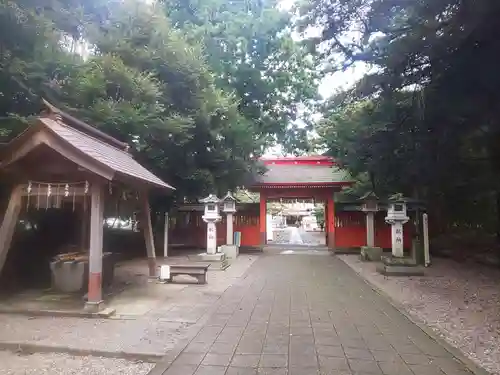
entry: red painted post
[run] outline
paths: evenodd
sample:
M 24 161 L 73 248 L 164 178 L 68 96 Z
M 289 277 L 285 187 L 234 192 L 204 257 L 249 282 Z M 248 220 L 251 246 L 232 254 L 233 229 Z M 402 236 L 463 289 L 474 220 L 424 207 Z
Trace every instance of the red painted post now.
M 327 221 L 326 225 L 327 235 L 327 245 L 330 250 L 333 251 L 335 250 L 335 218 L 334 197 L 334 193 L 332 192 L 328 194 L 326 205 L 326 213 L 325 211 Z
M 88 296 L 87 302 L 85 307 L 88 311 L 95 312 L 99 311 L 102 305 L 102 270 L 103 254 L 102 250 L 103 246 L 103 225 L 104 201 L 103 186 L 94 182 L 90 188 L 91 195 L 90 230 L 89 263 Z
M 259 211 L 260 217 L 259 221 L 260 227 L 260 244 L 261 246 L 265 246 L 267 242 L 266 225 L 266 217 L 267 211 L 266 213 L 267 207 L 266 205 L 267 201 L 267 197 L 262 191 L 260 194 L 260 207 Z

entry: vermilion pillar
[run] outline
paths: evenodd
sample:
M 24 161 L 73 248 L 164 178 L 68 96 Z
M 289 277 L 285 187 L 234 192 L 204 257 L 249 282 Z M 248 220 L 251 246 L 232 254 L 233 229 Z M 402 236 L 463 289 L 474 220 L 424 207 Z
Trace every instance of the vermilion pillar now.
M 266 205 L 267 201 L 267 197 L 262 191 L 260 194 L 260 210 L 259 208 L 260 217 L 259 221 L 260 227 L 260 244 L 261 246 L 265 246 L 267 242 L 267 237 L 266 230 L 267 232 L 266 223 L 267 206 Z
M 333 192 L 328 195 L 326 203 L 326 210 L 325 214 L 326 218 L 327 243 L 328 248 L 333 251 L 335 250 L 335 217 L 334 198 L 334 194 Z
M 104 201 L 103 186 L 97 183 L 92 183 L 90 189 L 91 193 L 90 216 L 89 274 L 88 285 L 88 299 L 85 308 L 89 311 L 95 312 L 99 311 L 102 304 L 102 273 L 103 251 L 103 231 L 104 209 Z

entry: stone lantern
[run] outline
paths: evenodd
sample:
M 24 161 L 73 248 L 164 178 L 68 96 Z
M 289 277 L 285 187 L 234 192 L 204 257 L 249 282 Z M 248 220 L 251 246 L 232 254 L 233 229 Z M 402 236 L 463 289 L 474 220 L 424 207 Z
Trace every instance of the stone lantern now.
M 223 204 L 223 212 L 226 213 L 227 219 L 227 232 L 226 245 L 233 245 L 233 215 L 236 211 L 236 200 L 229 191 L 222 200 Z
M 360 198 L 362 202 L 361 210 L 366 213 L 366 246 L 361 247 L 361 259 L 364 260 L 376 261 L 380 260 L 382 253 L 382 249 L 378 247 L 375 247 L 375 215 L 378 210 L 379 212 L 379 200 L 375 193 L 371 191 Z
M 392 253 L 393 257 L 400 258 L 404 257 L 404 251 L 403 242 L 404 238 L 403 231 L 403 225 L 410 220 L 407 214 L 407 201 L 401 194 L 397 194 L 390 198 L 389 205 L 386 218 L 385 217 L 385 222 L 391 225 Z
M 229 191 L 222 200 L 223 206 L 223 212 L 226 213 L 226 245 L 222 246 L 221 249 L 228 259 L 233 260 L 238 256 L 239 252 L 239 247 L 234 244 L 234 240 L 233 238 L 234 234 L 233 225 L 233 216 L 236 211 L 236 200 Z
M 392 252 L 391 256 L 382 256 L 382 263 L 377 266 L 377 270 L 380 274 L 395 276 L 419 276 L 424 275 L 423 268 L 418 265 L 412 257 L 404 257 L 404 240 L 403 225 L 409 221 L 407 210 L 408 199 L 405 199 L 401 194 L 397 194 L 389 198 L 389 204 L 387 214 L 385 219 L 386 223 L 391 224 Z
M 228 266 L 225 254 L 223 253 L 217 252 L 217 240 L 216 223 L 221 220 L 220 211 L 220 204 L 221 200 L 215 194 L 211 194 L 207 197 L 198 201 L 204 204 L 204 214 L 202 217 L 203 221 L 207 223 L 207 252 L 192 256 L 188 256 L 189 260 L 208 262 L 215 265 L 215 269 L 224 269 Z
M 207 224 L 207 255 L 216 254 L 217 250 L 216 222 L 220 221 L 221 217 L 219 213 L 219 205 L 220 199 L 215 195 L 211 194 L 205 198 L 199 201 L 204 204 L 204 214 L 202 218 Z

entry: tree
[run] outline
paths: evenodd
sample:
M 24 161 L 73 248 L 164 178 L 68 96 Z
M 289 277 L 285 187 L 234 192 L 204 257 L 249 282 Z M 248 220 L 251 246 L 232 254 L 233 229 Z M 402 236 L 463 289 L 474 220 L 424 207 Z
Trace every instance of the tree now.
M 216 86 L 234 92 L 239 101 L 238 110 L 252 128 L 254 141 L 259 143 L 262 151 L 267 147 L 278 142 L 288 151 L 296 151 L 307 148 L 307 131 L 311 129 L 312 122 L 310 117 L 314 109 L 314 103 L 317 98 L 317 87 L 320 77 L 316 68 L 317 62 L 315 54 L 311 54 L 306 44 L 294 40 L 292 36 L 292 22 L 290 13 L 279 10 L 278 3 L 274 0 L 256 0 L 227 2 L 222 0 L 164 0 L 166 12 L 176 27 L 182 29 L 191 41 L 202 41 L 209 64 L 214 73 Z
M 500 154 L 498 146 L 500 139 L 500 126 L 497 102 L 500 79 L 492 62 L 500 49 L 500 42 L 493 36 L 498 30 L 496 18 L 500 12 L 500 4 L 490 0 L 481 0 L 473 3 L 451 0 L 429 1 L 358 0 L 354 1 L 335 0 L 329 2 L 317 0 L 302 8 L 303 26 L 319 26 L 324 31 L 316 46 L 321 46 L 329 69 L 340 69 L 356 62 L 366 63 L 373 69 L 353 89 L 334 98 L 323 123 L 319 128 L 325 144 L 353 170 L 374 173 L 379 187 L 407 193 L 427 200 L 432 215 L 444 223 L 447 228 L 479 228 L 490 233 L 495 224 L 500 229 L 500 178 Z
M 177 199 L 194 198 L 215 190 L 225 192 L 240 183 L 254 166 L 252 155 L 261 148 L 253 142 L 251 128 L 238 111 L 238 101 L 233 94 L 216 87 L 213 76 L 207 66 L 200 46 L 189 42 L 172 26 L 160 7 L 131 1 L 89 4 L 80 7 L 81 14 L 67 7 L 72 4 L 54 3 L 39 5 L 26 1 L 21 4 L 3 4 L 1 16 L 8 20 L 19 14 L 14 25 L 32 38 L 32 46 L 21 44 L 26 50 L 13 50 L 10 66 L 4 63 L 2 73 L 8 80 L 17 63 L 20 67 L 12 85 L 30 105 L 23 104 L 18 108 L 6 98 L 4 113 L 9 120 L 36 113 L 40 105 L 40 96 L 46 96 L 59 106 L 131 145 L 136 155 L 147 167 L 177 187 Z M 86 48 L 88 56 L 77 54 L 72 46 L 78 44 Z M 60 9 L 69 11 L 70 17 L 62 19 Z M 35 53 L 30 50 L 36 46 L 44 53 Z M 19 131 L 26 126 L 13 121 Z M 10 129 L 4 128 L 6 136 Z
M 321 230 L 323 230 L 325 225 L 325 214 L 324 207 L 315 207 L 312 212 L 316 219 L 317 224 L 320 226 Z

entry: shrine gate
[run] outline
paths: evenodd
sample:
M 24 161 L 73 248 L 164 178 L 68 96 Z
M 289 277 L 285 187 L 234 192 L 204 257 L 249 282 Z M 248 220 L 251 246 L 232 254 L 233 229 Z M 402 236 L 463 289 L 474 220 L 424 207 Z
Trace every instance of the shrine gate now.
M 241 248 L 261 248 L 267 244 L 266 221 L 266 202 L 278 201 L 283 198 L 312 199 L 316 202 L 325 204 L 325 233 L 327 247 L 332 250 L 357 249 L 366 245 L 366 215 L 361 209 L 361 202 L 334 202 L 334 195 L 344 187 L 352 184 L 348 174 L 337 166 L 332 158 L 323 156 L 306 156 L 302 157 L 261 158 L 267 169 L 266 173 L 255 177 L 253 182 L 248 188 L 252 191 L 260 193 L 260 201 L 253 203 L 237 203 L 233 219 L 234 232 L 241 232 Z M 206 223 L 202 221 L 203 205 L 197 204 L 187 204 L 180 207 L 177 213 L 170 218 L 170 229 L 169 242 L 174 245 L 181 244 L 188 247 L 206 248 Z M 390 225 L 385 223 L 385 211 L 383 207 L 375 216 L 375 245 L 385 249 L 391 249 L 391 236 Z M 222 220 L 217 223 L 217 246 L 226 244 L 226 215 L 222 215 Z M 412 227 L 408 222 L 405 226 L 404 246 L 409 249 L 411 243 Z
M 262 247 L 267 243 L 266 225 L 266 208 L 267 202 L 284 198 L 312 199 L 316 202 L 323 202 L 325 206 L 325 221 L 326 243 L 329 249 L 335 249 L 335 212 L 334 193 L 353 183 L 346 172 L 338 167 L 331 157 L 323 156 L 304 156 L 302 157 L 288 157 L 266 158 L 261 159 L 267 170 L 265 174 L 257 176 L 249 190 L 260 193 L 259 226 L 259 242 Z

